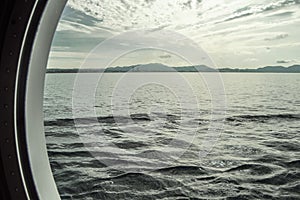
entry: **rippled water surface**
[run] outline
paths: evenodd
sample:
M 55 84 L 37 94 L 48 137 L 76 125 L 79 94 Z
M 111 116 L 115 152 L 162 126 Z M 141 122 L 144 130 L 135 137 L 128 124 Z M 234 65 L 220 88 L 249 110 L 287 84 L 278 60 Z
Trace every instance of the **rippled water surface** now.
M 213 107 L 209 88 L 199 74 L 191 73 L 179 74 L 191 90 L 175 78 L 175 73 L 130 73 L 125 80 L 123 74 L 105 74 L 101 77 L 93 96 L 84 95 L 76 96 L 75 102 L 73 91 L 80 87 L 81 91 L 89 91 L 93 87 L 89 81 L 73 84 L 77 74 L 47 74 L 44 105 L 45 121 L 45 130 L 49 158 L 56 183 L 62 199 L 230 199 L 300 199 L 300 74 L 222 74 L 226 96 L 227 108 L 225 117 L 218 114 L 212 118 L 211 112 Z M 136 80 L 142 80 L 154 78 L 153 84 L 138 84 L 133 92 L 125 89 L 137 84 Z M 214 120 L 221 120 L 224 129 L 210 129 Z M 88 81 L 98 79 L 98 74 L 85 74 Z M 207 142 L 214 145 L 212 149 L 207 149 Z M 79 104 L 79 110 L 74 111 L 74 104 Z M 156 84 L 157 81 L 163 79 L 165 84 Z M 95 112 L 88 111 L 91 106 Z

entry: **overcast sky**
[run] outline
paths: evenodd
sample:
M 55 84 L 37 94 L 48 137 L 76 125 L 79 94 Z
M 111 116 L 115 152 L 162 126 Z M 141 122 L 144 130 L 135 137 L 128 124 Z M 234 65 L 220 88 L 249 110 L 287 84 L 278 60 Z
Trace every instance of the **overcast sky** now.
M 69 0 L 59 23 L 53 42 L 49 59 L 48 68 L 77 68 L 81 66 L 89 52 L 108 38 L 110 46 L 104 53 L 90 56 L 99 68 L 104 68 L 102 61 L 104 57 L 114 60 L 112 66 L 120 65 L 124 66 L 141 63 L 158 62 L 174 66 L 186 65 L 185 61 L 177 55 L 171 54 L 163 50 L 141 50 L 130 53 L 120 58 L 114 58 L 116 49 L 122 46 L 130 46 L 136 38 L 129 38 L 122 40 L 113 38 L 129 31 L 150 30 L 154 32 L 164 30 L 173 31 L 184 36 L 197 43 L 211 58 L 218 68 L 230 67 L 235 68 L 255 68 L 270 65 L 278 65 L 287 66 L 300 63 L 300 0 L 199 0 L 96 0 Z

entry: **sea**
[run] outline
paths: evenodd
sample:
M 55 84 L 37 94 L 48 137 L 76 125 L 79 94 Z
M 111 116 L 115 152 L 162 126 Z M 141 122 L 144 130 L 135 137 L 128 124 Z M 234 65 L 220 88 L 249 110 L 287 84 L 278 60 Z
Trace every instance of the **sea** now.
M 54 178 L 59 192 L 62 199 L 143 199 L 147 200 L 158 199 L 166 200 L 205 199 L 300 199 L 300 75 L 295 73 L 168 73 L 141 73 L 60 73 L 46 74 L 44 98 L 44 123 L 48 154 Z

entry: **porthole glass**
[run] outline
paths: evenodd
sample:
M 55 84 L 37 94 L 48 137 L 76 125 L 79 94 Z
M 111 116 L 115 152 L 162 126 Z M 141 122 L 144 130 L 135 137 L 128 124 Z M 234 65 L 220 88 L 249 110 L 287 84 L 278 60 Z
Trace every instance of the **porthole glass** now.
M 300 148 L 299 128 L 300 114 L 300 81 L 299 2 L 295 0 L 282 1 L 186 0 L 146 0 L 96 1 L 69 0 L 63 12 L 53 40 L 47 68 L 44 98 L 44 122 L 48 153 L 53 174 L 62 199 L 230 199 L 263 199 L 298 198 Z

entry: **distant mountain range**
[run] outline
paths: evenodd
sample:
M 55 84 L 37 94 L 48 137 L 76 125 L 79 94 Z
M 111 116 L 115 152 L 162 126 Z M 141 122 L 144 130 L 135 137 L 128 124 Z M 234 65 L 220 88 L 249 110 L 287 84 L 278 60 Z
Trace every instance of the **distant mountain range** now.
M 151 63 L 149 64 L 145 64 L 128 66 L 120 67 L 114 67 L 103 69 L 102 68 L 96 69 L 87 69 L 89 68 L 81 69 L 75 69 L 77 68 L 69 69 L 65 69 L 55 68 L 47 69 L 47 73 L 104 73 L 114 73 L 135 72 L 236 72 L 243 73 L 247 72 L 256 73 L 300 73 L 300 65 L 294 65 L 289 67 L 277 66 L 268 66 L 260 68 L 254 69 L 246 69 L 232 68 L 228 68 L 214 69 L 204 65 L 191 66 L 171 67 L 158 63 Z

